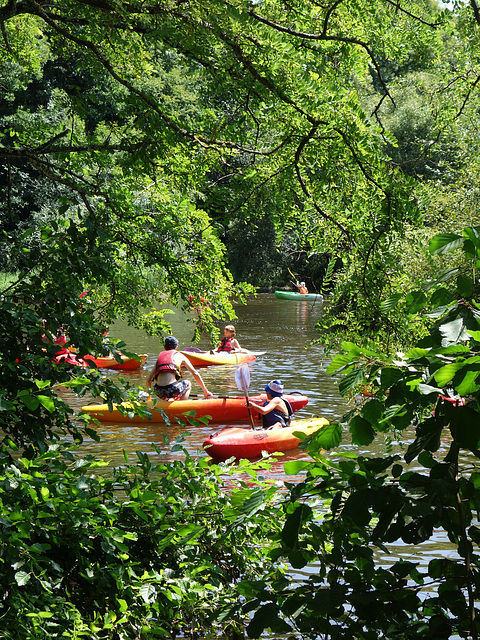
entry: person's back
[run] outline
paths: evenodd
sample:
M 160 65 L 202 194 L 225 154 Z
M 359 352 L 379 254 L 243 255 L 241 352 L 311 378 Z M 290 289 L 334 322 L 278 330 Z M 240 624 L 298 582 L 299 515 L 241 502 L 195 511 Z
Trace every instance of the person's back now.
M 191 381 L 182 379 L 181 369 L 186 368 L 194 377 L 203 390 L 206 398 L 213 396 L 206 387 L 199 373 L 196 371 L 187 357 L 177 351 L 178 341 L 174 336 L 167 336 L 164 343 L 165 350 L 160 353 L 155 364 L 150 373 L 146 382 L 146 389 L 149 389 L 154 381 L 154 390 L 158 397 L 163 400 L 184 400 L 188 399 L 191 389 Z

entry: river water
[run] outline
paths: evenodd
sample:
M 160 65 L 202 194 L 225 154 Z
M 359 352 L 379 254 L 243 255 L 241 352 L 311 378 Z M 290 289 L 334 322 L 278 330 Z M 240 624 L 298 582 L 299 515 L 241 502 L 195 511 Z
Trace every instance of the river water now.
M 315 327 L 322 313 L 322 303 L 279 300 L 272 294 L 261 294 L 248 300 L 248 305 L 235 307 L 238 318 L 233 320 L 240 345 L 253 351 L 266 352 L 250 364 L 250 396 L 262 392 L 266 384 L 273 379 L 281 379 L 286 392 L 299 390 L 310 398 L 305 408 L 295 414 L 299 419 L 315 415 L 325 417 L 331 422 L 339 421 L 349 407 L 338 391 L 338 379 L 325 373 L 330 359 L 325 358 L 321 345 L 311 345 L 312 340 L 318 337 Z M 125 464 L 124 451 L 133 463 L 136 451 L 148 452 L 153 462 L 157 455 L 152 449 L 152 442 L 161 449 L 163 461 L 183 455 L 171 452 L 167 440 L 172 442 L 180 437 L 186 450 L 192 455 L 206 455 L 201 444 L 212 431 L 218 431 L 222 425 L 183 428 L 179 426 L 143 423 L 119 424 L 101 423 L 97 429 L 102 442 L 86 439 L 79 450 L 108 460 L 115 466 Z M 115 377 L 120 376 L 143 387 L 162 347 L 161 342 L 118 321 L 110 330 L 110 337 L 124 340 L 131 351 L 148 354 L 147 362 L 138 370 L 133 372 L 105 371 L 105 375 Z M 429 561 L 436 557 L 456 557 L 456 552 L 446 537 L 439 531 L 429 541 L 418 546 L 400 544 L 390 545 L 388 554 L 379 554 L 377 561 L 389 565 L 398 559 L 418 562 L 419 570 L 426 570 Z M 220 395 L 239 395 L 234 376 L 236 366 L 212 366 L 199 370 L 209 390 Z M 196 345 L 191 342 L 193 334 L 192 316 L 176 310 L 170 317 L 172 332 L 179 340 L 179 349 L 192 346 L 208 349 L 212 347 L 206 338 Z M 308 459 L 308 455 L 299 449 L 295 449 L 278 458 L 263 475 L 272 480 L 293 480 L 285 477 L 283 465 L 286 460 Z M 369 455 L 382 455 L 385 451 L 385 444 L 378 440 L 360 452 Z M 77 398 L 68 392 L 66 398 L 79 412 L 82 405 L 92 402 L 92 398 Z M 351 444 L 347 429 L 338 451 L 360 450 Z M 192 380 L 192 395 L 202 393 L 196 381 Z M 298 574 L 298 580 L 317 570 L 314 563 L 307 572 Z M 393 442 L 393 447 L 400 449 L 400 444 Z
M 300 391 L 310 398 L 305 408 L 295 414 L 296 419 L 316 415 L 327 418 L 330 422 L 338 421 L 346 410 L 346 404 L 338 394 L 338 381 L 324 373 L 329 361 L 324 359 L 321 345 L 311 345 L 311 341 L 317 337 L 315 326 L 322 312 L 322 302 L 300 302 L 277 299 L 273 294 L 260 294 L 249 299 L 248 304 L 236 306 L 237 319 L 233 320 L 240 345 L 253 351 L 265 353 L 249 364 L 250 376 L 249 395 L 255 395 L 263 391 L 266 384 L 273 379 L 280 379 L 284 385 L 285 392 Z M 185 448 L 193 455 L 205 455 L 201 444 L 212 431 L 217 431 L 223 426 L 217 424 L 186 429 L 177 425 L 167 426 L 160 424 L 118 424 L 112 423 L 101 423 L 97 430 L 101 438 L 100 444 L 86 438 L 81 450 L 111 460 L 113 464 L 124 464 L 123 451 L 135 455 L 135 451 L 151 452 L 151 443 L 163 447 L 165 435 L 170 441 L 182 435 L 185 439 Z M 139 370 L 131 372 L 119 372 L 104 370 L 105 375 L 127 379 L 132 383 L 144 387 L 146 379 L 162 347 L 160 340 L 149 336 L 118 321 L 110 329 L 109 337 L 123 339 L 131 351 L 148 354 L 148 359 Z M 242 395 L 235 383 L 235 366 L 211 366 L 199 370 L 209 390 L 220 395 Z M 213 348 L 206 337 L 196 345 L 192 344 L 194 311 L 190 316 L 176 309 L 174 315 L 169 315 L 173 333 L 179 341 L 179 349 L 194 346 L 204 349 Z M 80 399 L 69 394 L 68 401 L 79 411 L 82 405 L 92 402 L 92 398 Z M 302 450 L 296 449 L 282 457 L 283 461 L 307 456 Z M 192 379 L 192 394 L 202 394 L 202 390 L 188 372 L 185 377 Z M 283 465 L 275 465 L 281 475 Z M 169 455 L 165 445 L 165 455 Z

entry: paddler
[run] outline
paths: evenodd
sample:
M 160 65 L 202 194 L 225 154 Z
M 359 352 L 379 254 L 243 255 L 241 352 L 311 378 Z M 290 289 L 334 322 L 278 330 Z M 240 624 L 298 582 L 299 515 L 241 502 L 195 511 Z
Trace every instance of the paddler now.
M 188 358 L 177 350 L 178 344 L 178 340 L 173 336 L 167 336 L 164 341 L 164 351 L 160 352 L 156 362 L 146 382 L 146 388 L 148 391 L 154 381 L 153 389 L 158 397 L 163 400 L 187 400 L 191 391 L 191 381 L 182 379 L 182 367 L 190 372 L 203 390 L 206 399 L 214 396 L 206 387 L 200 375 L 195 369 Z
M 213 350 L 212 353 L 233 353 L 244 352 L 236 338 L 236 331 L 234 325 L 227 325 L 224 329 L 224 338 L 222 338 L 220 345 Z
M 299 290 L 299 293 L 303 295 L 308 294 L 308 289 L 305 284 L 305 282 L 298 282 L 298 280 L 295 284 Z
M 249 400 L 250 407 L 262 415 L 264 429 L 275 429 L 289 426 L 291 417 L 293 410 L 289 402 L 282 398 L 283 392 L 283 383 L 279 380 L 274 380 L 265 386 L 265 391 L 267 396 L 267 400 L 261 406 Z

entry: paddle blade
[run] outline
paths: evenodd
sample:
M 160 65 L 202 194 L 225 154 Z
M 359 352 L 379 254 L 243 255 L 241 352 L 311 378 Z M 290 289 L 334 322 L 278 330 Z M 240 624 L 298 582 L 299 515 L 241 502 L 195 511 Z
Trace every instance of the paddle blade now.
M 248 396 L 248 390 L 250 383 L 250 375 L 248 365 L 244 364 L 235 371 L 235 379 L 238 389 L 244 392 L 245 395 Z

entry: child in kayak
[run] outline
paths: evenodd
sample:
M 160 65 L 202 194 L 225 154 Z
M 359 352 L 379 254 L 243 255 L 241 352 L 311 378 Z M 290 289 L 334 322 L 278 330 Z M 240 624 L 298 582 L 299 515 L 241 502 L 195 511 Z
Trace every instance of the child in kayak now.
M 265 386 L 265 391 L 267 395 L 267 399 L 261 406 L 251 401 L 249 403 L 253 409 L 262 415 L 264 429 L 275 429 L 289 426 L 291 417 L 293 410 L 289 402 L 282 398 L 283 392 L 283 383 L 279 380 L 274 380 Z
M 246 350 L 242 349 L 239 344 L 238 340 L 236 338 L 236 331 L 234 325 L 227 325 L 224 329 L 224 338 L 222 338 L 220 345 L 213 350 L 212 353 L 221 353 L 246 352 Z

